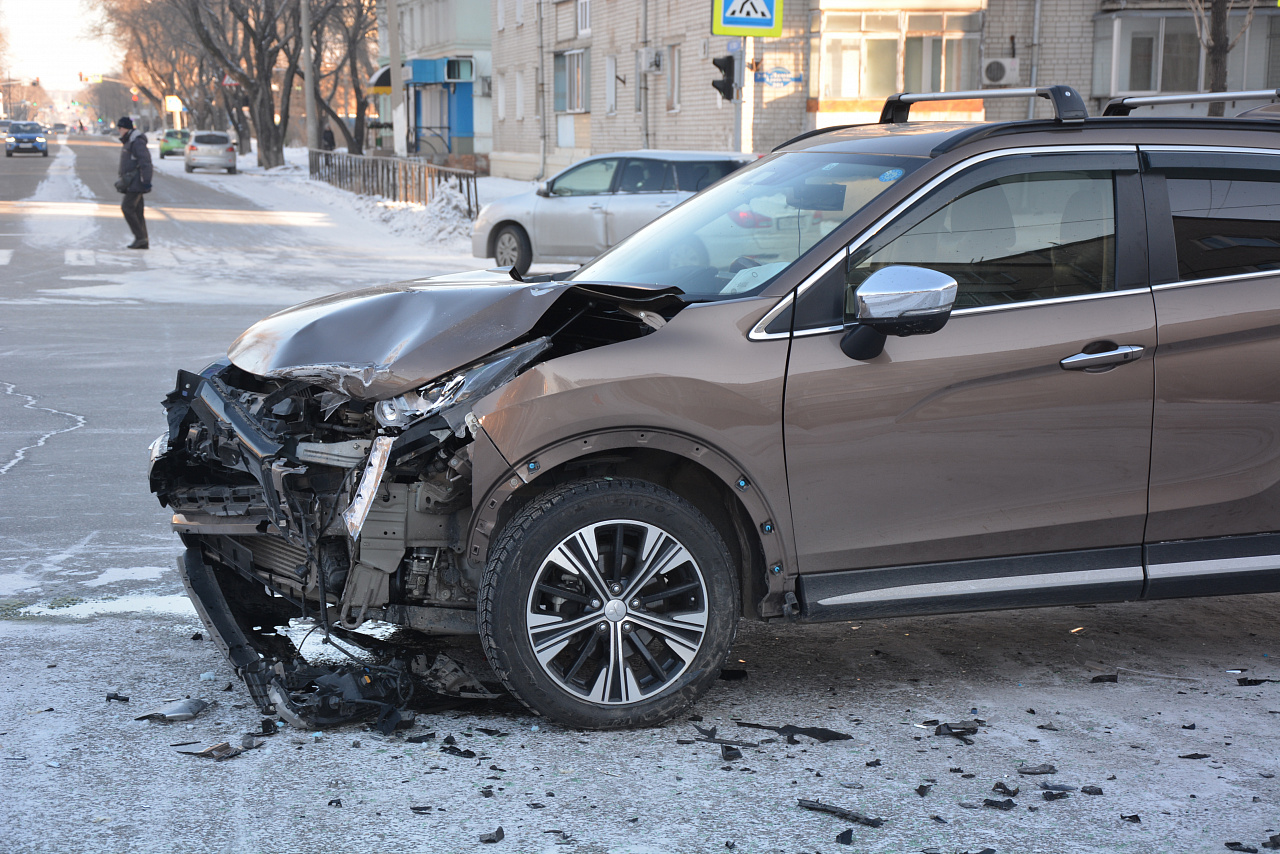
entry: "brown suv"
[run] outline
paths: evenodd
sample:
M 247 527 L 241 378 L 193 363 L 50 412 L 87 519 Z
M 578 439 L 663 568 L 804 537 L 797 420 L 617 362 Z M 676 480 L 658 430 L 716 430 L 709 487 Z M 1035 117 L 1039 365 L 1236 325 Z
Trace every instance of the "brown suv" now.
M 572 726 L 604 728 L 659 723 L 695 703 L 727 657 L 739 617 L 811 621 L 1280 590 L 1280 395 L 1269 369 L 1280 353 L 1280 140 L 1272 118 L 1185 119 L 1125 117 L 1133 98 L 1092 119 L 1069 87 L 1013 92 L 1053 100 L 1056 120 L 974 125 L 906 122 L 914 94 L 890 98 L 881 123 L 809 133 L 703 191 L 571 275 L 522 281 L 503 270 L 416 281 L 325 297 L 270 316 L 243 333 L 223 361 L 180 377 L 167 403 L 169 429 L 152 448 L 151 484 L 188 548 L 181 571 L 199 611 L 261 706 L 307 727 L 396 710 L 416 670 L 438 691 L 481 688 L 442 658 L 430 663 L 354 630 L 374 619 L 433 634 L 479 633 L 493 670 L 531 710 Z M 309 616 L 328 634 L 367 644 L 375 656 L 344 668 L 310 665 L 275 627 Z M 1269 92 L 1198 96 L 1200 100 L 1280 96 Z

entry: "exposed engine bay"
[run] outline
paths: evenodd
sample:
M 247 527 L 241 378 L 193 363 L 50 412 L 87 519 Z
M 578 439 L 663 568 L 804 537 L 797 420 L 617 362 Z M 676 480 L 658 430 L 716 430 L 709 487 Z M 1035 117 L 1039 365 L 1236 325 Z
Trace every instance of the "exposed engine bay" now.
M 309 360 L 256 373 L 241 366 L 237 351 L 260 356 L 268 339 L 282 337 L 269 324 L 311 304 L 277 314 L 251 329 L 232 348 L 232 356 L 197 373 L 179 371 L 176 388 L 164 401 L 169 428 L 151 447 L 150 484 L 188 549 L 181 563 L 184 582 L 203 619 L 263 710 L 273 711 L 298 726 L 321 726 L 388 714 L 408 703 L 413 674 L 426 677 L 432 690 L 457 696 L 486 697 L 487 689 L 465 674 L 443 674 L 448 662 L 417 661 L 356 631 L 372 620 L 432 634 L 474 634 L 475 612 L 483 567 L 465 559 L 465 545 L 473 510 L 471 446 L 479 429 L 471 406 L 535 363 L 652 333 L 684 306 L 678 295 L 631 290 L 591 289 L 552 283 L 542 288 L 541 314 L 505 328 L 518 333 L 507 345 L 440 376 L 415 376 L 401 364 Z M 378 663 L 361 660 L 339 668 L 309 665 L 286 635 L 275 630 L 293 618 L 312 618 L 323 633 L 363 647 Z M 383 342 L 389 352 L 412 355 L 411 343 Z M 350 301 L 367 314 L 369 302 L 356 294 Z M 416 340 L 434 343 L 428 331 L 416 327 Z M 537 288 L 507 280 L 501 290 Z M 311 340 L 309 349 L 323 348 L 326 342 Z

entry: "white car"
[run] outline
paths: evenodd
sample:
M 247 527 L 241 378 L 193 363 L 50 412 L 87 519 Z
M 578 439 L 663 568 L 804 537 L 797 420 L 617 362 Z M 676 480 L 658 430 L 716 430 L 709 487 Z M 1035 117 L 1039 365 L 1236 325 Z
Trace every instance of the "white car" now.
M 190 174 L 196 167 L 205 168 L 224 169 L 230 174 L 236 174 L 236 146 L 227 133 L 211 131 L 196 131 L 192 135 L 184 150 L 184 170 Z
M 501 199 L 482 208 L 473 227 L 472 246 L 474 257 L 495 259 L 498 266 L 512 266 L 522 274 L 535 262 L 585 263 L 689 197 L 755 159 L 751 154 L 697 151 L 641 150 L 594 156 L 569 167 L 533 191 Z

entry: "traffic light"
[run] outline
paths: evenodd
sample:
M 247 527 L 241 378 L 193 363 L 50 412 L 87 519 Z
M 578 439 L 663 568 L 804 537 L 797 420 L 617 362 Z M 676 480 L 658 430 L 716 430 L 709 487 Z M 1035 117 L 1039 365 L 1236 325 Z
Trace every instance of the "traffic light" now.
M 30 85 L 34 88 L 40 88 L 40 77 L 35 77 L 37 78 L 33 78 Z
M 735 89 L 735 57 L 731 54 L 711 59 L 712 63 L 722 74 L 721 79 L 712 81 L 711 85 L 718 91 L 724 100 L 734 101 Z

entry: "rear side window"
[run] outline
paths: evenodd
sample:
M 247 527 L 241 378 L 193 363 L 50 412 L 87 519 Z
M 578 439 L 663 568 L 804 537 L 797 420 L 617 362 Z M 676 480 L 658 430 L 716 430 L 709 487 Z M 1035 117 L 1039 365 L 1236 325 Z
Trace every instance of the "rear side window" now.
M 719 161 L 691 162 L 678 162 L 674 164 L 677 176 L 679 190 L 686 192 L 699 192 L 745 164 L 737 161 L 721 160 Z
M 229 137 L 224 134 L 215 134 L 208 133 L 204 134 L 197 134 L 193 141 L 198 144 L 215 145 L 224 145 L 229 143 Z
M 853 256 L 848 274 L 849 296 L 874 271 L 890 265 L 913 265 L 949 274 L 958 282 L 957 308 L 988 306 L 1105 292 L 1115 289 L 1115 213 L 1113 173 L 1106 171 L 1064 171 L 1017 174 L 989 181 L 955 198 L 885 245 L 865 247 Z
M 1166 173 L 1175 238 L 1179 276 L 1183 281 L 1276 270 L 1280 270 L 1280 173 L 1255 170 L 1179 170 Z

